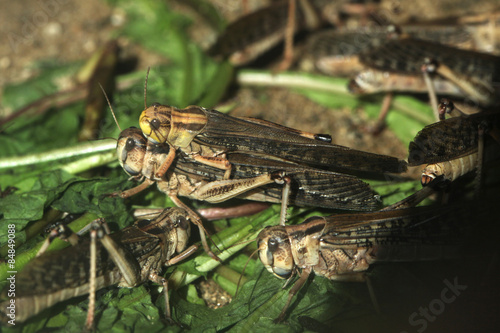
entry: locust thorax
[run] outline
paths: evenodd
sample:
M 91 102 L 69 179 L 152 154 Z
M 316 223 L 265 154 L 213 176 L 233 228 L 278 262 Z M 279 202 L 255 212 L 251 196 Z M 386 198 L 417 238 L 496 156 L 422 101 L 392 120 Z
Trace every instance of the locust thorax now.
M 141 114 L 139 121 L 140 127 L 144 135 L 151 141 L 155 143 L 163 143 L 167 142 L 170 132 L 172 126 L 171 117 L 172 107 L 158 104 L 159 103 L 155 103 L 144 110 Z
M 137 176 L 141 174 L 147 149 L 147 141 L 139 128 L 132 127 L 122 131 L 118 139 L 117 146 L 117 155 L 120 164 L 127 174 L 131 176 Z
M 258 236 L 258 244 L 259 256 L 261 261 L 269 272 L 280 278 L 285 279 L 289 278 L 293 274 L 294 268 L 294 264 L 290 242 L 285 227 L 281 226 L 266 227 Z

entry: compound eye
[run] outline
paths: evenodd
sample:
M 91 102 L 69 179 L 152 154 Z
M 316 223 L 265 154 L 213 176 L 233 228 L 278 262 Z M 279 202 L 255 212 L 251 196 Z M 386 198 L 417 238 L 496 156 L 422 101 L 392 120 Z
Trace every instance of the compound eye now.
M 150 125 L 154 130 L 158 130 L 160 127 L 160 121 L 157 119 L 155 118 L 151 120 Z
M 276 252 L 279 246 L 279 241 L 274 238 L 270 238 L 268 242 L 268 250 L 271 252 Z
M 190 223 L 188 219 L 187 218 L 183 216 L 178 216 L 175 225 L 180 228 L 184 230 L 185 230 L 189 229 L 190 225 Z
M 125 150 L 128 152 L 132 150 L 136 147 L 136 145 L 135 141 L 131 138 L 130 138 L 126 140 Z

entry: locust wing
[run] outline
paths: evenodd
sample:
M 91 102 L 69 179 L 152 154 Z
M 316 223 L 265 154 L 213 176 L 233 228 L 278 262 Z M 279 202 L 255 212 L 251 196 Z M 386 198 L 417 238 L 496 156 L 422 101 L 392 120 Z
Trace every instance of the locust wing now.
M 477 151 L 479 140 L 479 127 L 484 120 L 492 126 L 496 126 L 495 122 L 498 122 L 498 114 L 492 113 L 489 114 L 479 113 L 470 115 L 450 118 L 429 125 L 420 131 L 409 145 L 409 153 L 408 162 L 410 166 L 414 166 L 424 164 L 438 163 L 466 156 Z
M 264 174 L 282 171 L 292 180 L 290 201 L 291 205 L 320 207 L 333 209 L 354 210 L 364 211 L 377 209 L 380 205 L 380 200 L 373 192 L 369 185 L 354 176 L 308 167 L 289 161 L 265 154 L 246 154 L 237 152 L 226 154 L 232 166 L 232 177 L 240 179 L 254 177 Z M 224 171 L 194 161 L 183 154 L 179 154 L 175 167 L 175 173 L 185 174 L 194 179 L 200 179 L 208 182 L 223 179 Z M 257 201 L 274 202 L 281 202 L 283 185 L 277 184 L 269 184 L 248 192 L 239 197 Z
M 256 153 L 276 157 L 302 165 L 336 172 L 349 173 L 399 173 L 406 171 L 406 162 L 393 157 L 365 152 L 329 143 L 324 141 L 324 136 L 319 136 L 315 139 L 301 135 L 299 131 L 265 121 L 248 118 L 238 118 L 229 116 L 214 110 L 207 110 L 207 125 L 202 133 L 196 136 L 194 141 L 200 144 L 212 147 L 217 147 L 228 153 L 234 152 L 251 154 Z

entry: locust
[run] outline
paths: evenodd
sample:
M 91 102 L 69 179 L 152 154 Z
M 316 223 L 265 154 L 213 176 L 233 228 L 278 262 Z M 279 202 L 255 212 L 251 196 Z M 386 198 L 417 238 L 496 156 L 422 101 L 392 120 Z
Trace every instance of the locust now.
M 292 189 L 297 192 L 292 195 L 292 203 L 304 206 L 311 205 L 326 208 L 341 208 L 350 207 L 356 210 L 371 210 L 377 208 L 378 202 L 368 185 L 357 178 L 352 176 L 304 166 L 289 161 L 269 158 L 265 156 L 249 156 L 242 154 L 232 154 L 227 157 L 233 167 L 234 179 L 225 180 L 225 171 L 212 166 L 200 163 L 183 152 L 179 153 L 170 171 L 162 178 L 157 178 L 155 171 L 167 157 L 169 150 L 168 145 L 160 144 L 150 144 L 139 128 L 128 128 L 121 133 L 118 140 L 117 149 L 119 160 L 124 170 L 131 176 L 139 179 L 146 178 L 146 184 L 151 184 L 156 181 L 161 189 L 172 189 L 172 196 L 180 195 L 213 203 L 221 202 L 233 197 L 238 197 L 251 199 L 261 198 L 257 201 L 280 202 L 281 190 L 279 185 L 269 176 L 285 173 L 291 177 L 293 182 Z M 224 188 L 226 184 L 232 184 L 229 189 Z M 337 186 L 330 186 L 333 182 Z
M 342 214 L 323 217 L 310 217 L 299 225 L 277 226 L 267 227 L 261 231 L 257 238 L 259 256 L 266 269 L 280 279 L 290 280 L 297 273 L 299 277 L 292 287 L 284 307 L 276 321 L 279 322 L 285 319 L 287 310 L 294 296 L 307 280 L 311 273 L 336 281 L 349 281 L 368 282 L 365 273 L 373 263 L 388 261 L 438 260 L 456 258 L 468 220 L 488 215 L 495 207 L 491 201 L 488 205 L 458 204 L 444 206 L 400 207 L 396 203 L 396 209 L 389 208 L 381 211 L 352 214 Z M 374 305 L 379 307 L 371 294 Z
M 142 112 L 139 122 L 142 131 L 151 143 L 165 143 L 170 147 L 166 160 L 156 173 L 160 177 L 166 172 L 180 151 L 200 163 L 224 170 L 224 179 L 234 178 L 234 168 L 230 160 L 262 159 L 294 163 L 298 166 L 349 174 L 371 174 L 398 173 L 406 171 L 406 162 L 393 157 L 364 152 L 332 144 L 330 135 L 308 133 L 259 119 L 234 117 L 198 106 L 192 106 L 182 109 L 155 103 Z
M 352 77 L 347 87 L 354 94 L 387 93 L 379 120 L 380 128 L 388 111 L 393 94 L 399 92 L 428 93 L 437 119 L 438 113 L 436 95 L 441 95 L 462 98 L 474 101 L 478 105 L 489 107 L 497 103 L 500 56 L 486 53 L 490 48 L 475 41 L 476 37 L 468 30 L 459 26 L 441 31 L 423 26 L 403 26 L 380 29 L 353 31 L 325 31 L 312 40 L 309 48 L 313 50 L 309 60 L 309 67 L 313 66 L 321 71 L 331 75 L 340 75 Z M 460 34 L 465 29 L 466 34 Z
M 64 235 L 75 246 L 57 251 L 43 253 L 29 263 L 16 277 L 16 322 L 23 322 L 57 303 L 82 295 L 89 294 L 89 310 L 86 324 L 89 329 L 93 326 L 95 291 L 113 285 L 131 288 L 149 280 L 164 286 L 166 309 L 166 319 L 170 318 L 167 280 L 160 275 L 163 266 L 173 265 L 194 252 L 198 248 L 194 245 L 186 249 L 190 231 L 189 215 L 182 208 L 167 208 L 152 220 L 138 220 L 133 225 L 113 234 L 108 234 L 102 224 L 102 218 L 93 222 L 90 239 L 80 239 L 67 228 L 58 225 L 52 232 L 48 242 L 59 234 Z M 10 300 L 1 303 L 0 314 L 2 321 L 9 320 L 5 311 Z M 7 297 L 4 290 L 2 298 Z
M 437 120 L 438 114 L 438 104 L 436 95 L 452 97 L 469 100 L 486 108 L 498 104 L 498 66 L 500 58 L 494 36 L 497 32 L 498 13 L 494 13 L 489 20 L 489 15 L 456 18 L 443 24 L 439 22 L 421 22 L 398 26 L 374 27 L 358 29 L 343 29 L 327 30 L 312 36 L 307 48 L 308 52 L 301 64 L 305 70 L 316 69 L 329 75 L 349 77 L 348 90 L 355 94 L 367 94 L 384 93 L 385 96 L 377 124 L 373 130 L 376 134 L 385 126 L 384 121 L 395 93 L 403 92 L 416 94 L 427 93 Z
M 238 66 L 247 64 L 284 42 L 284 58 L 279 68 L 283 70 L 288 68 L 292 64 L 294 52 L 293 53 L 294 37 L 297 33 L 315 31 L 327 24 L 328 21 L 339 21 L 340 12 L 348 12 L 342 9 L 348 9 L 344 1 L 337 3 L 320 0 L 281 0 L 248 14 L 229 24 L 209 50 L 209 54 L 219 58 L 223 57 L 228 58 L 233 65 Z
M 299 0 L 282 0 L 243 16 L 230 24 L 211 47 L 209 53 L 218 57 L 227 57 L 235 65 L 239 66 L 250 62 L 267 52 L 284 40 L 285 60 L 290 66 L 293 55 L 293 38 L 296 33 L 308 34 L 317 42 L 327 35 L 336 36 L 333 45 L 340 46 L 340 52 L 332 52 L 343 57 L 353 49 L 369 46 L 371 41 L 381 35 L 387 35 L 387 25 L 397 24 L 401 31 L 416 38 L 429 40 L 461 48 L 465 48 L 485 52 L 499 52 L 495 37 L 498 33 L 498 12 L 470 15 L 462 12 L 450 16 L 449 7 L 446 11 L 446 18 L 440 17 L 444 12 L 439 13 L 433 18 L 401 20 L 399 15 L 388 20 L 388 10 L 377 4 L 356 4 L 349 1 Z M 330 57 L 332 53 L 322 54 L 322 47 L 327 43 L 308 43 L 305 56 L 313 54 L 315 58 Z M 319 28 L 333 25 L 335 29 L 325 33 Z M 356 18 L 355 22 L 347 22 L 347 18 Z
M 500 58 L 494 55 L 460 49 L 433 42 L 403 36 L 400 38 L 389 41 L 378 48 L 361 54 L 360 60 L 372 68 L 418 75 L 422 72 L 421 68 L 428 57 L 444 67 L 440 70 L 436 70 L 437 74 L 449 80 L 455 84 L 473 99 L 484 105 L 491 105 L 495 100 L 495 88 L 494 84 L 498 79 L 498 63 Z
M 361 54 L 377 53 L 375 50 L 392 39 L 397 39 L 398 35 L 465 50 L 498 55 L 498 47 L 495 36 L 498 32 L 497 20 L 500 16 L 498 12 L 491 15 L 492 22 L 487 15 L 479 15 L 463 16 L 442 21 L 424 21 L 393 25 L 385 25 L 365 27 L 328 29 L 312 34 L 307 43 L 307 52 L 301 61 L 301 67 L 309 70 L 313 68 L 328 75 L 352 77 L 361 74 L 361 78 L 356 78 L 356 81 L 364 82 L 362 72 L 369 71 L 370 62 L 364 63 L 361 58 Z M 360 87 L 367 93 L 378 91 L 398 90 L 398 86 L 386 87 L 381 82 L 379 87 L 374 83 Z M 421 78 L 410 86 L 406 86 L 406 91 L 410 91 L 421 92 L 422 88 L 418 88 L 417 82 L 424 86 L 420 75 L 416 75 Z M 386 76 L 393 73 L 385 71 Z
M 432 100 L 434 94 L 447 94 L 461 97 L 466 96 L 473 101 L 484 106 L 490 106 L 496 103 L 497 87 L 495 83 L 498 82 L 499 74 L 498 66 L 500 57 L 490 54 L 464 50 L 432 42 L 406 36 L 401 37 L 387 42 L 375 49 L 360 54 L 360 61 L 367 65 L 370 69 L 393 72 L 406 75 L 423 76 L 424 83 L 422 87 L 427 87 Z M 441 83 L 436 84 L 436 88 L 432 86 L 432 79 L 428 72 L 442 80 L 445 80 L 454 85 L 455 89 L 451 86 Z M 368 84 L 362 82 L 359 76 L 351 82 L 351 86 L 358 86 L 366 92 Z M 433 102 L 435 108 L 437 108 L 437 102 Z M 427 65 L 432 62 L 432 66 Z
M 444 120 L 444 113 L 450 112 L 455 108 L 449 99 L 440 104 L 441 121 L 427 126 L 419 132 L 409 146 L 409 154 L 408 161 L 410 166 L 417 166 L 423 164 L 427 164 L 422 173 L 421 185 L 427 185 L 439 177 L 448 181 L 452 181 L 466 174 L 479 168 L 478 176 L 480 175 L 484 152 L 485 131 L 487 130 L 493 137 L 498 130 L 498 112 L 482 112 L 468 115 L 462 114 Z

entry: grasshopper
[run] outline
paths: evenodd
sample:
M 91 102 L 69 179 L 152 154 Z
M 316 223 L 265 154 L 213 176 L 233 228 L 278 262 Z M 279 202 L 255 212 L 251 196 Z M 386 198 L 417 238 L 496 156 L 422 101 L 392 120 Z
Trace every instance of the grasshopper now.
M 496 98 L 498 87 L 500 57 L 494 55 L 464 50 L 436 43 L 403 36 L 397 39 L 389 41 L 377 48 L 360 54 L 360 61 L 368 67 L 367 72 L 361 72 L 348 84 L 351 91 L 359 93 L 390 92 L 386 97 L 385 107 L 379 116 L 378 127 L 382 126 L 383 121 L 388 111 L 394 87 L 399 91 L 404 90 L 415 92 L 422 92 L 427 91 L 437 119 L 439 115 L 436 95 L 441 94 L 470 99 L 475 103 L 484 106 L 491 106 L 498 102 Z
M 465 50 L 488 53 L 498 55 L 498 48 L 495 37 L 498 33 L 497 21 L 500 13 L 494 13 L 490 17 L 482 15 L 463 16 L 449 19 L 443 22 L 439 21 L 422 21 L 414 23 L 365 27 L 328 29 L 314 34 L 309 39 L 307 45 L 307 53 L 302 61 L 302 67 L 308 69 L 315 68 L 321 72 L 334 76 L 352 76 L 369 69 L 360 59 L 360 55 L 376 49 L 399 34 L 415 39 L 427 41 Z M 379 89 L 383 91 L 391 90 L 390 87 L 378 88 L 374 82 L 372 85 L 361 86 L 366 93 L 372 93 Z M 406 92 L 417 88 L 419 93 L 421 89 L 415 84 L 407 88 Z M 363 82 L 363 78 L 357 78 L 357 81 Z
M 428 164 L 422 172 L 422 185 L 426 185 L 438 178 L 443 178 L 448 181 L 452 181 L 478 168 L 480 174 L 484 148 L 484 136 L 485 126 L 493 135 L 498 129 L 498 113 L 482 112 L 469 115 L 461 115 L 443 120 L 427 126 L 421 130 L 410 144 L 408 161 L 410 166 L 415 166 L 423 164 Z M 440 113 L 449 112 L 455 107 L 450 101 L 440 104 Z
M 287 47 L 290 48 L 294 31 L 299 31 L 303 29 L 312 29 L 318 26 L 318 16 L 313 7 L 308 0 L 282 0 L 247 15 L 229 25 L 209 51 L 211 55 L 226 57 L 235 65 L 241 65 L 250 62 L 286 38 L 287 40 Z M 285 56 L 290 57 L 290 49 Z
M 495 41 L 484 40 L 484 28 L 491 26 L 482 22 L 478 24 L 477 20 L 467 24 L 461 19 L 456 19 L 453 25 L 436 25 L 436 22 L 422 22 L 417 25 L 405 25 L 353 30 L 330 30 L 321 33 L 311 39 L 308 49 L 312 50 L 304 60 L 302 67 L 306 69 L 315 68 L 327 74 L 352 77 L 347 87 L 353 94 L 363 94 L 386 93 L 384 101 L 375 132 L 382 128 L 394 94 L 399 92 L 428 93 L 437 118 L 438 114 L 436 94 L 471 99 L 476 103 L 485 106 L 494 105 L 497 101 L 498 64 L 500 59 L 497 55 L 488 54 L 496 49 Z
M 309 49 L 313 50 L 302 62 L 302 67 L 306 69 L 314 68 L 323 73 L 334 76 L 351 77 L 348 88 L 351 93 L 358 94 L 371 94 L 383 92 L 400 92 L 427 93 L 428 89 L 421 73 L 408 73 L 403 70 L 394 70 L 390 68 L 375 69 L 370 62 L 365 60 L 364 54 L 368 53 L 375 54 L 370 57 L 379 57 L 377 50 L 390 40 L 395 33 L 391 27 L 350 30 L 345 31 L 329 30 L 314 35 L 309 42 Z M 434 78 L 433 82 L 436 87 L 435 90 L 442 94 L 457 96 L 463 93 L 456 85 L 444 79 Z
M 261 157 L 281 161 L 287 161 L 308 167 L 350 174 L 357 173 L 384 173 L 389 172 L 398 173 L 406 170 L 406 162 L 393 157 L 364 152 L 333 144 L 329 135 L 308 133 L 266 121 L 252 118 L 238 118 L 223 114 L 215 110 L 210 110 L 196 106 L 192 106 L 182 109 L 158 104 L 154 104 L 142 112 L 139 122 L 142 131 L 149 141 L 156 143 L 166 143 L 170 148 L 166 160 L 156 174 L 161 177 L 168 169 L 178 151 L 185 153 L 198 162 L 224 170 L 226 180 L 232 176 L 231 155 L 246 155 L 250 157 Z
M 15 301 L 16 309 L 15 317 L 17 322 L 22 322 L 59 302 L 82 295 L 89 294 L 89 310 L 87 320 L 87 327 L 92 327 L 94 312 L 93 306 L 96 291 L 105 287 L 117 284 L 122 287 L 130 288 L 149 280 L 163 285 L 166 303 L 166 317 L 170 319 L 170 311 L 168 305 L 168 295 L 167 280 L 159 275 L 162 267 L 172 265 L 185 258 L 196 250 L 196 246 L 192 246 L 185 250 L 190 232 L 189 216 L 182 208 L 167 208 L 153 220 L 138 220 L 133 225 L 113 234 L 108 235 L 97 221 L 93 222 L 90 240 L 78 240 L 77 234 L 68 234 L 69 240 L 76 244 L 68 249 L 42 254 L 29 263 L 16 277 L 17 284 Z M 5 312 L 10 300 L 2 302 L 0 315 L 3 321 L 9 320 Z
M 269 180 L 269 175 L 278 174 L 283 171 L 297 183 L 293 188 L 298 192 L 292 196 L 293 203 L 300 205 L 313 205 L 326 208 L 343 208 L 360 210 L 376 208 L 377 202 L 367 184 L 352 176 L 306 167 L 282 160 L 265 158 L 257 156 L 253 157 L 240 154 L 233 154 L 229 156 L 229 160 L 234 167 L 235 178 L 230 180 L 224 180 L 225 171 L 202 163 L 181 152 L 175 162 L 173 170 L 167 174 L 169 178 L 156 178 L 155 168 L 159 167 L 168 154 L 168 146 L 160 144 L 154 145 L 150 144 L 138 128 L 130 128 L 123 131 L 118 140 L 117 151 L 121 165 L 130 176 L 144 179 L 147 184 L 157 181 L 162 189 L 168 189 L 167 182 L 176 190 L 171 193 L 174 198 L 177 194 L 212 203 L 217 203 L 236 196 L 251 199 L 261 199 L 258 201 L 279 202 L 281 193 L 278 186 L 272 185 L 276 182 Z M 228 189 L 223 188 L 228 183 L 234 185 Z M 263 179 L 266 181 L 249 182 L 254 179 Z M 331 187 L 331 182 L 339 185 Z M 219 195 L 211 195 L 212 191 Z M 263 187 L 262 192 L 257 189 Z M 316 194 L 321 190 L 323 194 Z
M 159 176 L 158 170 L 167 159 L 171 149 L 170 145 L 149 143 L 139 128 L 130 128 L 121 132 L 117 145 L 117 156 L 124 170 L 133 178 L 144 181 L 136 187 L 121 193 L 121 197 L 127 197 L 136 193 L 156 182 L 159 189 L 168 195 L 176 205 L 187 210 L 193 222 L 199 227 L 200 235 L 204 249 L 212 258 L 218 259 L 209 248 L 202 223 L 197 214 L 181 201 L 177 196 L 183 196 L 193 199 L 216 203 L 235 197 L 252 200 L 277 203 L 282 202 L 281 224 L 285 224 L 286 216 L 286 207 L 289 202 L 296 205 L 341 209 L 362 210 L 375 210 L 380 202 L 368 185 L 356 177 L 300 165 L 296 163 L 263 155 L 232 154 L 228 155 L 228 161 L 232 164 L 233 179 L 226 179 L 226 172 L 219 168 L 200 162 L 181 150 L 166 174 Z M 281 182 L 284 173 L 290 181 L 291 194 L 282 200 Z
M 472 205 L 450 205 L 446 206 L 429 206 L 392 209 L 386 209 L 382 211 L 356 214 L 344 214 L 325 217 L 310 217 L 299 225 L 266 227 L 257 237 L 259 256 L 266 269 L 280 279 L 290 279 L 298 272 L 299 278 L 290 290 L 287 302 L 276 321 L 281 321 L 285 318 L 287 309 L 293 297 L 303 285 L 311 273 L 336 281 L 367 281 L 364 273 L 374 262 L 395 261 L 436 260 L 457 256 L 456 251 L 461 242 L 464 227 L 459 222 L 487 214 L 494 206 L 489 204 L 486 209 L 471 210 Z
M 142 184 L 130 190 L 123 192 L 121 196 L 128 196 L 156 182 L 160 190 L 168 194 L 176 205 L 188 209 L 178 198 L 179 195 L 212 203 L 217 203 L 234 197 L 267 202 L 280 202 L 282 193 L 281 185 L 276 183 L 284 172 L 291 179 L 291 190 L 290 201 L 296 205 L 359 210 L 374 210 L 378 205 L 378 201 L 367 184 L 352 176 L 304 166 L 284 160 L 241 154 L 230 154 L 228 160 L 232 166 L 234 178 L 225 180 L 225 171 L 197 161 L 181 151 L 164 177 L 157 177 L 156 171 L 167 157 L 170 149 L 167 144 L 153 144 L 146 139 L 140 129 L 130 128 L 122 131 L 118 140 L 117 152 L 121 165 L 130 176 L 140 180 L 146 178 Z
M 422 75 L 422 65 L 426 64 L 426 59 L 431 59 L 439 64 L 436 74 L 454 84 L 472 99 L 483 105 L 491 105 L 496 101 L 494 83 L 498 81 L 498 66 L 500 58 L 493 55 L 460 49 L 428 41 L 402 36 L 403 37 L 388 42 L 377 48 L 360 54 L 360 61 L 369 67 L 378 70 L 417 75 Z

